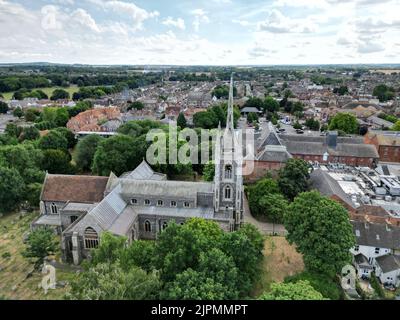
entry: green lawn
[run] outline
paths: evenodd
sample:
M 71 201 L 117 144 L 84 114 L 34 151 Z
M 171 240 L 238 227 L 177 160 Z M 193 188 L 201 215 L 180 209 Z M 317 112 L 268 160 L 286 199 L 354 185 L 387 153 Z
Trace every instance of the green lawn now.
M 62 89 L 68 92 L 69 93 L 71 98 L 72 98 L 73 93 L 77 92 L 79 91 L 79 87 L 75 86 L 71 86 L 66 88 L 60 87 L 52 87 L 42 88 L 32 89 L 35 90 L 41 90 L 46 93 L 49 97 L 49 99 L 55 89 Z M 3 94 L 5 100 L 10 100 L 12 97 L 14 92 L 9 92 L 5 93 L 2 93 L 2 96 Z
M 33 271 L 33 264 L 26 258 L 21 255 L 25 248 L 23 241 L 24 235 L 29 231 L 30 225 L 34 218 L 38 216 L 38 213 L 31 213 L 24 215 L 17 213 L 13 213 L 0 218 L 0 298 L 20 300 L 57 299 L 62 299 L 68 289 L 68 285 L 64 288 L 50 289 L 47 295 L 44 294 L 44 290 L 38 287 L 43 275 L 39 272 L 29 273 Z M 58 270 L 57 268 L 56 273 L 56 280 L 69 282 L 75 275 L 73 271 Z M 58 260 L 59 253 L 57 253 L 56 258 Z

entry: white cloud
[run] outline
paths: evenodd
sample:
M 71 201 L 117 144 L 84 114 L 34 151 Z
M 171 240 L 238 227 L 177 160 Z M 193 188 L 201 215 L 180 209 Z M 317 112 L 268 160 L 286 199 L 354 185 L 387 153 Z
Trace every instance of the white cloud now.
M 292 19 L 283 15 L 279 10 L 274 9 L 269 12 L 267 19 L 263 21 L 258 23 L 258 31 L 266 31 L 274 33 L 308 33 L 315 32 L 317 27 L 312 21 L 305 19 Z
M 95 21 L 91 16 L 91 15 L 87 13 L 84 9 L 80 9 L 80 8 L 73 12 L 71 16 L 74 20 L 83 25 L 96 32 L 100 32 L 100 30 Z
M 137 6 L 133 3 L 130 3 L 117 0 L 87 0 L 90 2 L 97 5 L 105 10 L 111 10 L 119 14 L 129 16 L 132 21 L 134 29 L 142 29 L 144 21 L 151 18 L 158 17 L 160 12 L 156 11 L 149 12 Z
M 248 21 L 247 20 L 233 19 L 232 22 L 235 23 L 236 23 L 244 27 L 249 26 L 251 23 Z
M 182 18 L 178 18 L 175 20 L 171 17 L 167 17 L 167 18 L 163 20 L 162 24 L 166 25 L 167 26 L 173 26 L 179 29 L 184 30 L 185 28 L 185 23 L 183 19 Z
M 207 15 L 207 11 L 206 13 L 203 9 L 195 9 L 190 12 L 193 16 L 194 14 L 193 26 L 196 32 L 198 32 L 201 23 L 209 23 L 210 21 Z

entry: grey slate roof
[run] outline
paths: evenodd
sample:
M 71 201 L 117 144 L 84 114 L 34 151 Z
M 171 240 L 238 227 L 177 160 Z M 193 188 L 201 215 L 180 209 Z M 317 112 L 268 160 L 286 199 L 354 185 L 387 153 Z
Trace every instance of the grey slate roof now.
M 103 230 L 109 229 L 114 222 L 122 212 L 125 208 L 127 204 L 120 195 L 121 187 L 120 185 L 117 185 L 110 194 L 109 194 L 88 213 L 88 216 L 92 216 L 96 220 Z
M 63 209 L 64 213 L 66 211 L 83 212 L 87 212 L 95 206 L 94 204 L 81 203 L 77 203 L 72 202 L 68 203 L 67 204 Z
M 278 162 L 282 163 L 293 157 L 287 152 L 287 151 L 285 147 L 282 146 L 268 145 L 263 149 L 265 150 L 261 151 L 257 157 L 258 162 L 259 161 Z
M 351 221 L 355 235 L 356 235 L 356 241 L 358 245 L 370 246 L 372 247 L 394 249 L 400 249 L 400 227 L 392 226 L 388 229 L 385 224 L 368 223 L 366 229 L 366 223 L 359 221 Z
M 241 109 L 240 112 L 243 113 L 260 113 L 262 112 L 255 107 L 245 107 Z
M 383 256 L 376 258 L 376 261 L 384 273 L 390 272 L 393 271 L 400 269 L 400 257 L 393 255 L 387 255 Z
M 282 142 L 287 148 L 288 152 L 292 154 L 314 155 L 318 155 L 322 156 L 326 151 L 332 156 L 362 157 L 371 158 L 379 158 L 379 155 L 374 145 L 366 144 L 345 144 L 339 143 L 335 149 L 329 147 L 324 143 L 316 142 L 285 140 L 283 138 Z
M 131 206 L 127 206 L 118 216 L 111 226 L 109 230 L 111 232 L 117 235 L 127 235 L 128 232 L 137 215 L 137 214 Z
M 175 197 L 190 198 L 196 198 L 198 193 L 213 193 L 213 183 L 201 182 L 170 181 L 166 180 L 165 181 L 147 180 L 140 180 L 120 179 L 121 194 L 126 196 L 139 195 L 159 195 L 165 197 L 171 196 Z
M 48 225 L 57 226 L 61 226 L 60 216 L 58 214 L 56 215 L 41 215 L 34 223 L 34 225 Z
M 166 175 L 164 174 L 154 172 L 153 169 L 149 166 L 145 160 L 143 160 L 133 171 L 122 174 L 120 178 L 128 179 L 147 180 L 166 180 Z
M 355 206 L 351 200 L 351 199 L 343 190 L 335 179 L 330 176 L 327 172 L 320 169 L 315 169 L 310 175 L 310 179 L 311 187 L 317 190 L 322 194 L 329 197 L 333 195 L 336 195 L 352 207 L 355 208 Z

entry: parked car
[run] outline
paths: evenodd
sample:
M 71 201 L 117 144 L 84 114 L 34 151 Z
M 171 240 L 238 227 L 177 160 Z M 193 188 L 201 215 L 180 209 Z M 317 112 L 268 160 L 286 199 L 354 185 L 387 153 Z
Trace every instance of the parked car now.
M 301 129 L 296 129 L 296 133 L 299 134 L 304 134 L 304 131 Z

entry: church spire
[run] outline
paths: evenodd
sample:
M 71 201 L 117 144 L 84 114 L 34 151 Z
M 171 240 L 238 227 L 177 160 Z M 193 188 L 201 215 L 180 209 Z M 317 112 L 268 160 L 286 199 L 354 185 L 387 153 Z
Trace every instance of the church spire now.
M 227 130 L 231 130 L 233 133 L 234 127 L 233 106 L 233 72 L 231 75 L 229 93 L 228 105 L 227 116 L 227 121 L 226 128 Z

